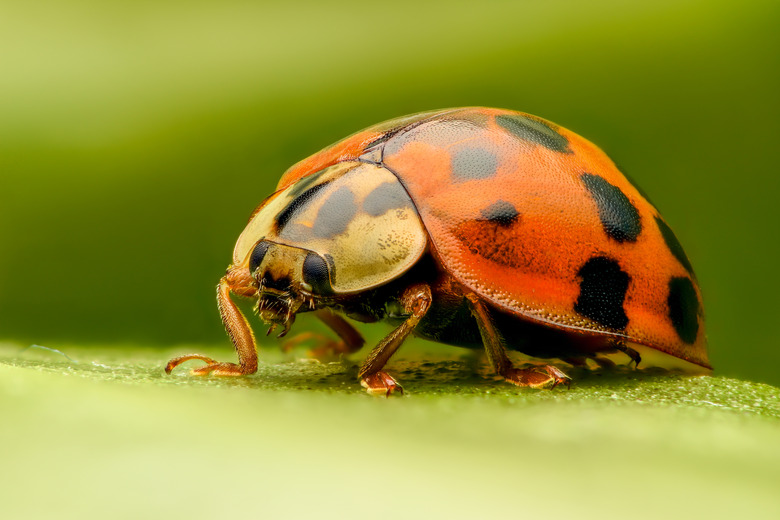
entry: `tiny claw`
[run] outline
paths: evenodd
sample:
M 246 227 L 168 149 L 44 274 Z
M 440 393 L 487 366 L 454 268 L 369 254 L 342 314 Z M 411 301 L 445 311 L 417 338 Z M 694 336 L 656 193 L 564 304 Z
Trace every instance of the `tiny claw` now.
M 379 370 L 379 372 L 363 377 L 360 382 L 369 394 L 374 396 L 383 395 L 389 398 L 392 394 L 397 393 L 403 395 L 403 388 L 396 382 L 394 378 L 385 372 Z
M 215 364 L 218 362 L 213 359 L 209 357 L 197 354 L 191 354 L 178 357 L 170 360 L 165 367 L 166 374 L 170 374 L 175 367 L 186 361 L 193 360 L 193 359 L 200 360 L 205 362 L 209 365 Z
M 284 329 L 277 336 L 277 338 L 281 338 L 287 335 L 287 334 L 290 330 L 292 325 L 291 320 L 287 319 L 284 323 Z
M 551 365 L 547 365 L 544 367 L 545 371 L 554 379 L 551 389 L 553 389 L 560 384 L 565 384 L 570 391 L 571 383 L 571 378 L 555 366 Z
M 571 379 L 558 368 L 551 365 L 546 365 L 523 369 L 510 368 L 503 376 L 506 380 L 518 386 L 535 388 L 539 389 L 546 388 L 551 390 L 560 384 L 565 384 L 570 389 Z
M 266 331 L 266 336 L 270 336 L 271 333 L 276 329 L 277 325 L 276 323 L 272 323 L 269 328 L 267 332 Z

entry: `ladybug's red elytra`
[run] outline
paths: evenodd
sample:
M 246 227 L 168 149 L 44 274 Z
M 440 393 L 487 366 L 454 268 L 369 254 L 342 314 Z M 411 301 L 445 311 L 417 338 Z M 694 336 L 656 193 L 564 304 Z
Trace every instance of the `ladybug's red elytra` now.
M 544 119 L 518 112 L 486 108 L 459 108 L 423 113 L 388 121 L 353 135 L 291 167 L 280 179 L 277 190 L 258 206 L 236 244 L 232 263 L 218 286 L 218 303 L 223 322 L 238 354 L 238 363 L 223 363 L 195 354 L 170 360 L 166 372 L 188 359 L 202 359 L 208 364 L 192 371 L 195 375 L 246 375 L 257 370 L 256 342 L 248 322 L 231 298 L 231 294 L 256 299 L 259 318 L 286 334 L 298 313 L 313 312 L 336 332 L 341 341 L 330 343 L 334 351 L 349 353 L 361 348 L 365 340 L 343 316 L 363 322 L 388 321 L 397 327 L 372 350 L 358 373 L 362 384 L 371 393 L 387 395 L 402 388 L 382 368 L 410 334 L 445 344 L 484 349 L 496 373 L 517 386 L 545 387 L 571 382 L 567 375 L 553 365 L 522 369 L 514 368 L 505 349 L 582 366 L 590 359 L 607 364 L 603 356 L 621 351 L 638 364 L 642 357 L 657 353 L 709 370 L 701 294 L 693 269 L 677 238 L 655 208 L 598 147 L 581 137 Z

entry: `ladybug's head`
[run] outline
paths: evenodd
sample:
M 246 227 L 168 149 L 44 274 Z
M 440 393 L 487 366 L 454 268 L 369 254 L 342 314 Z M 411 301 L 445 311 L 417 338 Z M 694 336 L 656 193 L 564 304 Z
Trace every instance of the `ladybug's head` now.
M 233 292 L 240 295 L 257 298 L 256 312 L 263 321 L 271 326 L 269 333 L 280 325 L 284 328 L 280 336 L 286 334 L 294 321 L 295 314 L 301 311 L 311 310 L 316 307 L 316 300 L 333 294 L 330 279 L 330 271 L 327 261 L 315 252 L 292 246 L 285 245 L 265 240 L 262 240 L 256 244 L 244 265 L 231 267 L 226 276 Z

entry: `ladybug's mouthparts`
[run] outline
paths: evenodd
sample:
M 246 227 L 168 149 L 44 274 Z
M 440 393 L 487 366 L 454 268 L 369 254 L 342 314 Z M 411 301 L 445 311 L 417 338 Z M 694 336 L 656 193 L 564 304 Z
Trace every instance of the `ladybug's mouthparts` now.
M 291 297 L 289 293 L 285 294 L 277 295 L 266 293 L 262 293 L 258 300 L 256 309 L 259 316 L 265 323 L 270 325 L 266 335 L 270 335 L 280 324 L 284 329 L 278 334 L 279 338 L 284 337 L 289 331 L 295 320 L 295 315 L 302 303 L 300 299 Z

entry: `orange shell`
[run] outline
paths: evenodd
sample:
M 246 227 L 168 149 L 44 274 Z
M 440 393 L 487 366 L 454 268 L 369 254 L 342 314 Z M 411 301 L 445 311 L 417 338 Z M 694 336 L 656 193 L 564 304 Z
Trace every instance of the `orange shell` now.
M 645 345 L 709 369 L 700 289 L 684 252 L 671 231 L 654 208 L 598 147 L 576 134 L 537 117 L 513 111 L 483 108 L 465 108 L 430 112 L 388 122 L 362 131 L 292 167 L 280 180 L 280 189 L 335 162 L 359 159 L 386 167 L 400 179 L 416 206 L 441 265 L 461 283 L 501 309 L 555 327 L 583 333 L 612 336 Z

